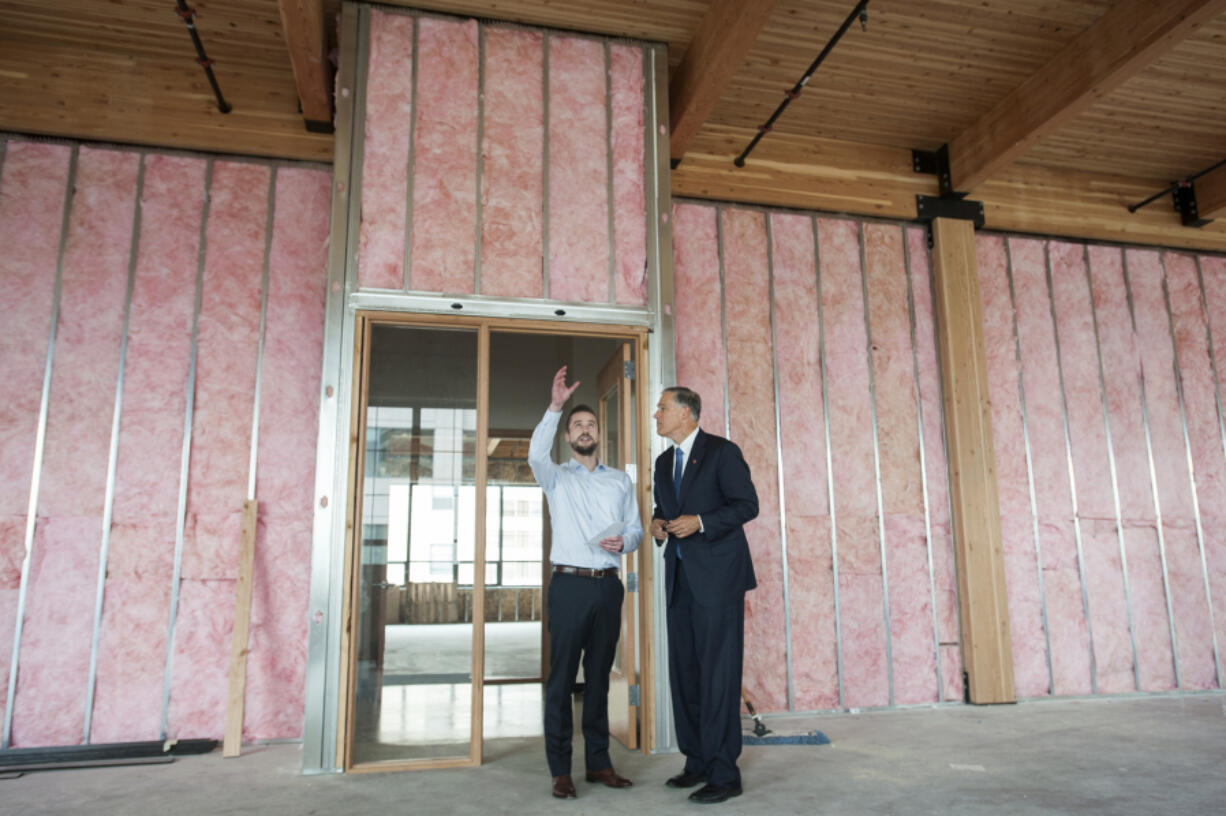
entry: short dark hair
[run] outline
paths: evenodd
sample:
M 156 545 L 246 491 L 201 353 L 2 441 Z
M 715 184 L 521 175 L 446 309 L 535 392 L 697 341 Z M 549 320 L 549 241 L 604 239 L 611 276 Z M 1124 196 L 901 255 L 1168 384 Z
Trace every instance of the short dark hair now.
M 698 393 L 684 386 L 674 386 L 664 389 L 664 392 L 672 394 L 675 401 L 679 404 L 689 409 L 691 416 L 695 421 L 699 420 L 701 412 L 701 398 Z
M 584 412 L 592 414 L 593 416 L 597 418 L 597 424 L 599 424 L 598 414 L 596 414 L 596 411 L 586 404 L 578 404 L 571 408 L 566 417 L 566 428 L 568 429 L 575 414 Z

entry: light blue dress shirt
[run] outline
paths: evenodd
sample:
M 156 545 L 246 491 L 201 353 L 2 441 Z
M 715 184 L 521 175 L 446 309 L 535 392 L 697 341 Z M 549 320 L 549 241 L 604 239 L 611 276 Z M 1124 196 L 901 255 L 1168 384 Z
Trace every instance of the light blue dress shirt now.
M 552 461 L 551 452 L 562 412 L 546 411 L 531 437 L 528 460 L 536 480 L 543 490 L 549 503 L 552 525 L 551 561 L 555 564 L 598 569 L 620 567 L 620 556 L 586 542 L 615 522 L 620 521 L 625 553 L 635 551 L 642 540 L 643 532 L 633 484 L 625 472 L 599 464 L 591 472 L 572 457 L 560 466 Z

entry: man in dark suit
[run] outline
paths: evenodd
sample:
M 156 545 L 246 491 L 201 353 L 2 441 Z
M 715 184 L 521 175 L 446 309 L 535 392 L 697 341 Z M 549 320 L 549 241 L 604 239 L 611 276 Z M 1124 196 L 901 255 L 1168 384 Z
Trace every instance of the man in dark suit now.
M 742 793 L 740 772 L 735 763 L 742 749 L 740 715 L 745 593 L 757 584 L 743 525 L 758 515 L 758 502 L 748 466 L 739 448 L 727 439 L 705 433 L 697 427 L 702 405 L 699 395 L 686 387 L 673 387 L 664 390 L 654 415 L 657 433 L 675 444 L 656 460 L 653 486 L 655 502 L 651 532 L 658 544 L 668 543 L 665 552 L 670 684 L 678 746 L 687 759 L 682 773 L 667 780 L 670 787 L 688 788 L 707 783 L 688 798 L 700 803 L 719 803 Z

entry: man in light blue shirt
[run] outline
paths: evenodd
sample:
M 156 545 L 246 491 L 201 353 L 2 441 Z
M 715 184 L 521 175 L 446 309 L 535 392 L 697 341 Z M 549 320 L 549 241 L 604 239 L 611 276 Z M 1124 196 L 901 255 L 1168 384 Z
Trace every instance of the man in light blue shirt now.
M 595 456 L 601 436 L 595 411 L 579 404 L 568 413 L 565 437 L 574 454 L 563 464 L 553 463 L 551 453 L 563 406 L 580 384 L 566 385 L 566 366 L 561 367 L 553 379 L 550 406 L 532 434 L 528 462 L 548 501 L 552 523 L 551 574 L 546 598 L 550 638 L 550 670 L 546 681 L 544 724 L 546 752 L 556 798 L 576 797 L 571 771 L 573 721 L 571 695 L 582 655 L 585 683 L 582 721 L 587 781 L 623 789 L 633 783 L 615 772 L 609 756 L 607 697 L 609 676 L 619 640 L 624 589 L 618 574 L 620 555 L 637 549 L 643 536 L 633 483 L 624 471 L 607 467 Z

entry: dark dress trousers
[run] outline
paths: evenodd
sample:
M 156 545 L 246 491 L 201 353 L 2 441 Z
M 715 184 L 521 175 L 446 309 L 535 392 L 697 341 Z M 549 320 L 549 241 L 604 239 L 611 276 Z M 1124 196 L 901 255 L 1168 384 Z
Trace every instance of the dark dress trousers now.
M 699 515 L 704 530 L 685 538 L 668 537 L 665 554 L 670 683 L 678 747 L 686 757 L 685 772 L 706 774 L 708 783 L 723 787 L 740 787 L 740 775 L 736 763 L 742 748 L 740 717 L 745 592 L 756 587 L 756 578 L 743 525 L 758 515 L 758 500 L 749 469 L 739 448 L 732 441 L 699 430 L 684 471 L 678 500 L 673 483 L 674 451 L 671 447 L 655 461 L 653 518 L 674 519 L 683 515 Z

